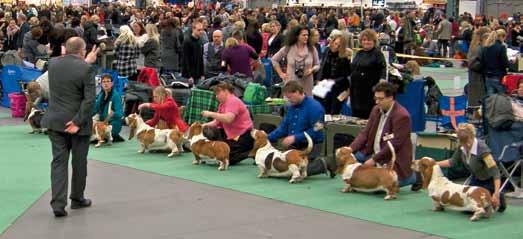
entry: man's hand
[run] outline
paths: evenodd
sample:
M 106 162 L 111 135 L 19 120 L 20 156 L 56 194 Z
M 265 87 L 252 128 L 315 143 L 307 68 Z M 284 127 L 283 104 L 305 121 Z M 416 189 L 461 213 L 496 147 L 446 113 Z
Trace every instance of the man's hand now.
M 86 56 L 85 61 L 87 63 L 92 64 L 96 62 L 97 56 L 99 50 L 96 45 L 94 45 L 90 53 Z
M 65 132 L 68 133 L 72 134 L 76 134 L 79 130 L 79 127 L 75 125 L 72 121 L 68 121 L 70 122 L 67 122 L 65 126 L 66 126 Z
M 141 110 L 146 108 L 150 108 L 150 103 L 143 103 L 138 106 L 138 110 Z
M 375 162 L 373 158 L 372 158 L 368 159 L 368 160 L 364 162 L 364 165 L 373 166 L 375 166 Z
M 209 111 L 205 111 L 205 110 L 201 112 L 202 117 L 209 118 L 211 118 L 214 112 Z
M 293 134 L 292 136 L 288 136 L 284 138 L 282 142 L 283 146 L 288 147 L 294 143 L 295 141 L 295 137 Z

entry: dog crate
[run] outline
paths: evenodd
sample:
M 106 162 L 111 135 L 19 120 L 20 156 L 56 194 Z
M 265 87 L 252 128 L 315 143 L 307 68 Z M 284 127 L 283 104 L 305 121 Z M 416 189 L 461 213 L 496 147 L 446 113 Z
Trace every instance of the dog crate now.
M 9 94 L 12 93 L 18 93 L 22 92 L 22 87 L 21 89 L 20 83 L 28 83 L 33 80 L 37 79 L 42 73 L 40 70 L 31 68 L 22 67 L 14 65 L 7 65 L 3 67 L 1 76 L 2 90 L 2 98 L 1 102 L 2 106 L 6 107 L 10 107 L 10 103 Z

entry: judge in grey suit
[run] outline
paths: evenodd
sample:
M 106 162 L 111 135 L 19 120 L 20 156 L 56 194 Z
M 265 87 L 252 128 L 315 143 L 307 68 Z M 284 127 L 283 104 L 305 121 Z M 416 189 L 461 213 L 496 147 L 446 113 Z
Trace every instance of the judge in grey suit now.
M 42 125 L 49 129 L 48 134 L 51 142 L 53 158 L 51 165 L 52 197 L 51 206 L 56 217 L 68 216 L 65 208 L 67 204 L 68 182 L 68 166 L 69 154 L 72 153 L 72 183 L 70 196 L 71 202 L 71 209 L 77 209 L 91 206 L 91 201 L 83 196 L 86 183 L 87 169 L 87 157 L 92 124 L 92 112 L 95 100 L 95 70 L 90 64 L 96 60 L 97 50 L 95 46 L 85 59 L 86 51 L 86 45 L 83 39 L 78 37 L 72 37 L 66 43 L 66 55 L 54 58 L 49 61 L 48 73 L 49 77 L 49 107 L 42 121 Z

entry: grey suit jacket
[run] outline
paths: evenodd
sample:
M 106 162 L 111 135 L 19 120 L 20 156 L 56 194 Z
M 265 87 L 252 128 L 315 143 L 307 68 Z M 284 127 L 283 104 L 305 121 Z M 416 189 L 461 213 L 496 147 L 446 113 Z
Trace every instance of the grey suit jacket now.
M 438 39 L 446 40 L 450 40 L 451 39 L 452 31 L 452 23 L 446 19 L 443 19 L 439 24 L 438 30 L 437 31 L 438 35 Z
M 67 56 L 53 58 L 49 62 L 48 72 L 49 78 L 49 107 L 42 121 L 42 125 L 49 129 L 60 132 L 64 132 L 66 122 L 73 121 L 80 129 L 77 135 L 90 135 L 92 130 L 92 118 L 91 118 L 95 100 L 95 79 L 94 81 L 95 72 L 94 67 L 87 63 L 82 58 L 72 55 L 65 55 Z

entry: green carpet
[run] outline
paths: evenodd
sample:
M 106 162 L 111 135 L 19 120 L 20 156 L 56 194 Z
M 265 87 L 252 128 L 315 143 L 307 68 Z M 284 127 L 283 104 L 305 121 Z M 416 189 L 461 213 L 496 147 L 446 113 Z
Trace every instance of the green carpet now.
M 50 172 L 51 150 L 48 138 L 44 135 L 34 135 L 28 134 L 30 127 L 26 125 L 22 126 L 6 126 L 0 127 L 0 195 L 0 234 L 8 227 L 44 193 L 50 188 Z
M 0 111 L 0 119 L 7 118 L 12 118 L 11 113 L 9 112 L 4 111 Z
M 308 178 L 301 184 L 289 185 L 285 179 L 256 179 L 257 169 L 249 160 L 240 165 L 231 167 L 229 171 L 219 172 L 215 166 L 205 165 L 195 166 L 191 164 L 192 156 L 188 154 L 173 158 L 167 158 L 165 154 L 137 154 L 138 143 L 134 141 L 116 144 L 111 147 L 92 148 L 89 157 L 105 162 L 212 185 L 325 211 L 387 225 L 453 238 L 491 238 L 493 233 L 502 238 L 518 238 L 523 234 L 523 230 L 520 226 L 523 207 L 511 206 L 505 214 L 496 214 L 493 218 L 472 223 L 468 221 L 468 215 L 457 212 L 431 212 L 431 202 L 425 192 L 413 193 L 407 188 L 403 188 L 397 200 L 385 202 L 382 195 L 357 193 L 344 194 L 339 192 L 343 184 L 339 178 L 331 180 L 327 176 L 321 175 Z M 27 127 L 0 127 L 1 158 L 0 163 L 5 184 L 0 192 L 0 197 L 7 202 L 0 205 L 0 211 L 8 213 L 0 213 L 0 231 L 4 230 L 37 199 L 49 186 L 49 169 L 50 153 L 48 139 L 43 136 L 30 136 L 26 134 Z

